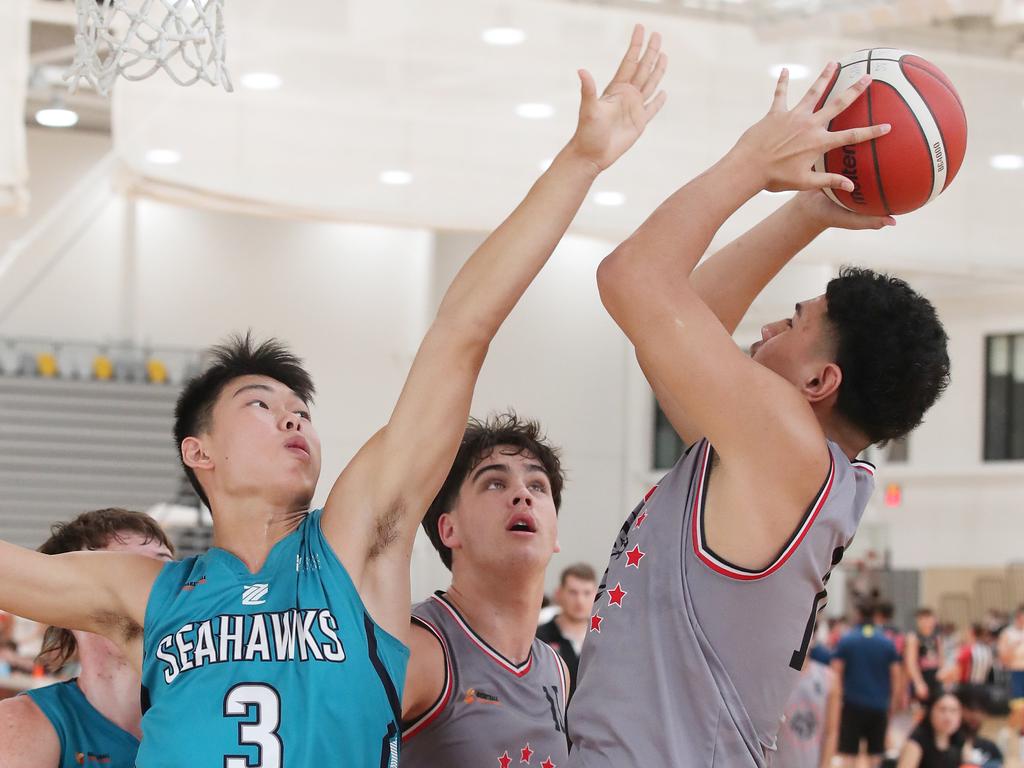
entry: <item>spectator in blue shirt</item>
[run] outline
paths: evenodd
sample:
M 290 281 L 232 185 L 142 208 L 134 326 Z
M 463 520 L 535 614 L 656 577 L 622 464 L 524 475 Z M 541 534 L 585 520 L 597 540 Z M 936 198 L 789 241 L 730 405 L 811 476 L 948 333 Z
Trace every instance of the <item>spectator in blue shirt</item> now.
M 886 732 L 900 673 L 900 656 L 894 643 L 886 635 L 881 627 L 872 623 L 869 611 L 860 611 L 859 623 L 839 640 L 831 662 L 842 687 L 842 709 L 838 747 L 843 766 L 850 768 L 855 765 L 862 741 L 866 741 L 870 768 L 878 768 L 884 755 Z

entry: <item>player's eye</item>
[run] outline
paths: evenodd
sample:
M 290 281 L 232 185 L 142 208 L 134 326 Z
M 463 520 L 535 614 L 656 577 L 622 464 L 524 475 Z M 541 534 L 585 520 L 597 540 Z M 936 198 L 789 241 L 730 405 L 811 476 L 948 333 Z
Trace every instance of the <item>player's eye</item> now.
M 263 401 L 258 399 L 249 402 L 248 405 L 257 405 L 265 409 L 269 410 L 269 406 Z
M 308 411 L 300 410 L 295 412 L 299 417 L 308 421 L 312 419 Z
M 486 489 L 491 490 L 499 490 L 504 489 L 505 485 L 503 481 L 498 479 L 493 479 L 486 482 Z
M 786 323 L 789 328 L 793 328 L 794 322 L 792 318 L 786 320 Z
M 541 493 L 547 493 L 547 486 L 542 482 L 536 482 L 530 485 L 531 489 Z

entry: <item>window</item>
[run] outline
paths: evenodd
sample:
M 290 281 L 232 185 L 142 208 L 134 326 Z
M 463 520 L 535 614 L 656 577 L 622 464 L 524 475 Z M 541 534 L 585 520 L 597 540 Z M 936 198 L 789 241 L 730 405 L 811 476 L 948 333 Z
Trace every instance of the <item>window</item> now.
M 676 463 L 685 450 L 686 446 L 673 427 L 655 400 L 654 404 L 653 465 L 654 469 L 669 469 Z
M 986 340 L 985 430 L 984 437 L 984 460 L 1005 460 L 1024 459 L 1024 334 L 988 336 Z

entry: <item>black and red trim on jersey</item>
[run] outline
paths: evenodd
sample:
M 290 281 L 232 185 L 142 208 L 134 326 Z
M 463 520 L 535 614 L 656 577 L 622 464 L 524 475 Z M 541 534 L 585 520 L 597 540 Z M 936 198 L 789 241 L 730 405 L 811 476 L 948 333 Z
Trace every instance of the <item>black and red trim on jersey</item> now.
M 424 713 L 411 721 L 403 723 L 402 741 L 404 742 L 416 735 L 423 730 L 441 714 L 451 699 L 454 688 L 454 678 L 449 647 L 446 640 L 440 630 L 429 621 L 420 617 L 412 616 L 412 622 L 420 626 L 435 636 L 442 648 L 444 660 L 444 684 L 438 697 Z
M 444 592 L 439 591 L 430 597 L 445 609 L 475 645 L 497 664 L 517 677 L 523 677 L 531 670 L 533 661 L 533 652 L 532 647 L 526 660 L 518 664 L 509 660 L 491 646 L 473 630 L 452 603 L 447 600 Z
M 714 553 L 708 545 L 704 528 L 704 519 L 707 490 L 712 464 L 712 448 L 710 442 L 705 441 L 692 513 L 692 537 L 695 553 L 709 568 L 725 576 L 742 581 L 750 581 L 765 578 L 780 569 L 801 544 L 820 511 L 824 507 L 835 480 L 835 461 L 829 449 L 830 465 L 827 475 L 815 499 L 808 508 L 798 526 L 772 563 L 762 570 L 752 570 L 735 565 Z
M 544 642 L 544 644 L 552 654 L 554 658 L 560 681 L 563 708 L 562 712 L 565 713 L 568 702 L 568 690 L 569 684 L 567 667 L 558 652 L 550 645 Z

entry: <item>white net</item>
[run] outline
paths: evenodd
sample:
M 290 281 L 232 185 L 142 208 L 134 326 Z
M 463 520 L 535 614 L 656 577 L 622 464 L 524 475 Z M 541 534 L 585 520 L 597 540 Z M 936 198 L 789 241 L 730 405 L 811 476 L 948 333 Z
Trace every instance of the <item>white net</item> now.
M 75 60 L 65 76 L 73 93 L 83 79 L 105 96 L 119 75 L 129 80 L 142 80 L 162 69 L 179 85 L 187 86 L 202 81 L 232 90 L 231 80 L 225 64 L 225 34 L 223 16 L 223 0 L 76 0 L 77 23 Z

